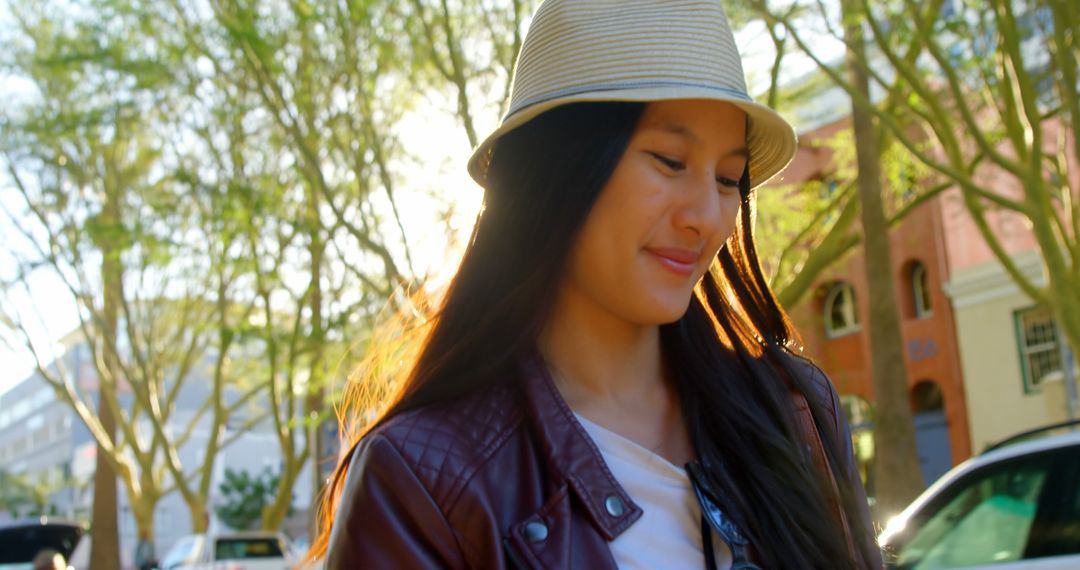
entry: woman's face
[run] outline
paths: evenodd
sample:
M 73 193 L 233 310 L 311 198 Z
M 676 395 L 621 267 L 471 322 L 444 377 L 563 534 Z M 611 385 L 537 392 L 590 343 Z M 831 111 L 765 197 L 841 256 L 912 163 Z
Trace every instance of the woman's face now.
M 636 325 L 654 325 L 672 322 L 684 315 L 695 286 L 735 227 L 741 202 L 738 183 L 747 165 L 745 113 L 731 104 L 701 100 L 681 100 L 652 103 L 646 108 L 623 156 L 589 214 L 570 255 L 570 266 L 561 291 L 561 303 L 569 302 L 584 310 Z

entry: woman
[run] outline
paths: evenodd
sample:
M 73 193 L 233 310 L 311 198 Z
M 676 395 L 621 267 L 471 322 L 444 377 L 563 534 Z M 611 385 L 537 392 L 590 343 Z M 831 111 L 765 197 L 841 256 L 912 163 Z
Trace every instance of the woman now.
M 535 14 L 515 69 L 510 111 L 500 127 L 476 150 L 469 170 L 485 190 L 485 205 L 464 258 L 397 397 L 339 464 L 327 503 L 332 528 L 321 540 L 329 568 L 857 568 L 881 566 L 836 393 L 819 369 L 788 351 L 795 334 L 761 274 L 753 245 L 753 189 L 782 169 L 795 153 L 795 134 L 777 114 L 750 101 L 727 20 L 716 1 L 546 0 Z

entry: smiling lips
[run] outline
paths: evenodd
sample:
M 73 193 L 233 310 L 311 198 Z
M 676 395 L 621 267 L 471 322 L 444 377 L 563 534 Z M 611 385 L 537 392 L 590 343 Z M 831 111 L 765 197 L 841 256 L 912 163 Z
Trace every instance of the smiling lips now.
M 696 264 L 700 254 L 692 250 L 677 248 L 660 247 L 658 248 L 646 248 L 646 251 L 663 266 L 670 271 L 682 277 L 690 277 L 694 272 Z

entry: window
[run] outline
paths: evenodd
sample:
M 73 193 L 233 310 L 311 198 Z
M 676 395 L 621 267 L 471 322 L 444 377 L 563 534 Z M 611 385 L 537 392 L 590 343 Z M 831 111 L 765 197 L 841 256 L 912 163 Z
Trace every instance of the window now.
M 30 410 L 30 402 L 25 398 L 18 401 L 12 408 L 12 416 L 11 421 L 16 422 L 20 420 L 28 414 Z
M 899 290 L 903 292 L 899 298 L 898 308 L 905 319 L 923 319 L 932 316 L 932 289 L 929 271 L 921 261 L 915 259 L 905 262 L 900 274 Z
M 1027 456 L 990 465 L 953 482 L 906 525 L 905 536 L 892 543 L 895 567 L 909 569 L 968 567 L 1080 552 L 1080 491 L 1077 484 L 1076 447 Z
M 824 307 L 824 316 L 826 336 L 832 338 L 842 336 L 856 332 L 860 330 L 855 299 L 854 289 L 848 282 L 837 282 L 830 287 L 826 295 Z
M 42 427 L 32 432 L 31 438 L 31 442 L 32 450 L 36 450 L 48 442 L 48 431 L 46 427 Z
M 34 408 L 38 408 L 52 401 L 54 397 L 54 393 L 52 389 L 48 388 L 43 388 L 36 391 L 33 396 L 31 406 Z
M 248 537 L 250 538 L 223 538 L 216 541 L 214 553 L 214 560 L 241 560 L 267 558 L 283 558 L 284 552 L 279 541 L 271 538 Z
M 1039 388 L 1043 382 L 1061 372 L 1061 349 L 1056 325 L 1049 311 L 1042 308 L 1034 308 L 1015 313 L 1018 343 L 1022 370 L 1026 392 L 1032 392 Z
M 928 273 L 925 267 L 922 263 L 917 262 L 912 266 L 910 282 L 913 306 L 913 316 L 918 319 L 926 318 L 932 315 L 932 307 L 929 282 Z

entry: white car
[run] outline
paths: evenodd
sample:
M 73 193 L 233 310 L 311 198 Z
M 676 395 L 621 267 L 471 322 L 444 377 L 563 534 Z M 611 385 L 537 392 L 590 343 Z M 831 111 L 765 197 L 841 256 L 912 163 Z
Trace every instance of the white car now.
M 1037 570 L 1080 569 L 1080 421 L 1073 421 L 1020 434 L 955 467 L 933 484 L 900 514 L 891 520 L 879 538 L 889 568 L 918 570 L 955 568 L 997 570 Z M 1074 430 L 1049 437 L 1044 434 L 1067 428 Z
M 286 539 L 281 533 L 259 531 L 229 533 L 188 535 L 178 540 L 162 559 L 159 566 L 162 570 L 289 570 L 293 564 Z

